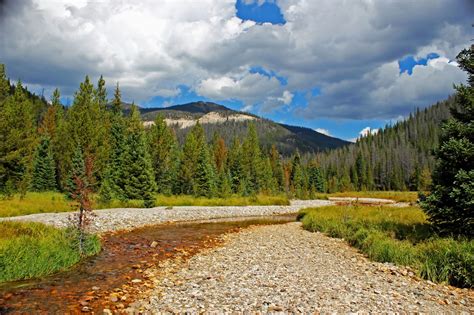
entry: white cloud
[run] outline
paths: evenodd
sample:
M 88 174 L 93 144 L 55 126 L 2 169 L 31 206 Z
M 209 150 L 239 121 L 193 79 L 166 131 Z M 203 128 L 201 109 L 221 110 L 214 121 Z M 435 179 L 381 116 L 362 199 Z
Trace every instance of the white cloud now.
M 369 127 L 364 127 L 359 133 L 359 137 L 364 137 L 370 134 L 373 135 L 377 134 L 379 131 L 380 130 L 375 128 L 373 129 Z
M 167 97 L 176 95 L 178 85 L 187 85 L 202 95 L 216 100 L 240 99 L 248 106 L 266 111 L 284 108 L 290 104 L 295 92 L 320 88 L 323 94 L 311 100 L 304 114 L 307 119 L 318 117 L 357 118 L 389 118 L 404 114 L 414 106 L 425 105 L 444 97 L 452 90 L 452 84 L 464 78 L 452 62 L 458 51 L 470 43 L 472 2 L 463 0 L 335 1 L 277 0 L 287 23 L 283 25 L 260 24 L 250 21 L 243 21 L 236 17 L 235 0 L 164 0 L 159 2 L 148 0 L 125 1 L 121 0 L 90 0 L 72 1 L 31 0 L 27 1 L 8 1 L 0 19 L 0 53 L 13 79 L 21 78 L 29 85 L 39 85 L 49 89 L 61 87 L 63 94 L 71 95 L 85 75 L 90 74 L 95 80 L 102 73 L 111 87 L 119 80 L 125 98 L 145 101 L 156 95 Z M 422 57 L 432 51 L 443 57 L 432 60 L 427 65 L 414 67 L 412 76 L 398 73 L 397 60 L 409 55 Z M 261 66 L 286 78 L 289 84 L 283 85 L 276 79 L 248 72 L 252 66 Z M 249 3 L 262 0 L 243 0 Z
M 315 131 L 328 136 L 331 136 L 331 134 L 328 129 L 318 128 L 314 129 Z

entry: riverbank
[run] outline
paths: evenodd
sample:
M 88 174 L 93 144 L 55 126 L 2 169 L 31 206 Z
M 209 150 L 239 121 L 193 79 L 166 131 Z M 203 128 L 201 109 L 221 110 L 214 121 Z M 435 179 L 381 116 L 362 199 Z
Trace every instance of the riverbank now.
M 184 263 L 166 263 L 154 271 L 154 288 L 147 298 L 133 305 L 133 309 L 154 312 L 230 312 L 234 311 L 263 312 L 324 312 L 385 312 L 474 313 L 474 294 L 472 290 L 434 284 L 417 278 L 410 270 L 390 265 L 370 261 L 342 240 L 330 238 L 320 233 L 311 233 L 302 229 L 300 223 L 291 223 L 286 225 L 253 227 L 239 233 L 224 235 L 225 245 L 199 254 Z
M 333 201 L 323 200 L 292 200 L 289 206 L 223 206 L 219 207 L 197 206 L 164 207 L 146 208 L 122 208 L 98 210 L 94 210 L 95 216 L 89 228 L 89 232 L 94 233 L 101 233 L 122 230 L 127 230 L 140 227 L 168 222 L 205 220 L 210 219 L 238 217 L 243 217 L 264 216 L 296 213 L 303 208 L 333 205 Z M 37 222 L 61 228 L 67 227 L 70 223 L 70 217 L 71 213 L 42 213 L 8 218 L 0 218 L 0 220 Z

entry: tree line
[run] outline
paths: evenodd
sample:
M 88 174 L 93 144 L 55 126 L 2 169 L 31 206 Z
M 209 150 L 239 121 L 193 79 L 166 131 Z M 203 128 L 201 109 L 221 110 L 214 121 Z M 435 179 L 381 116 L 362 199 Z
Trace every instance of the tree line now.
M 438 146 L 442 122 L 451 117 L 450 108 L 455 107 L 455 98 L 454 96 L 423 110 L 418 109 L 405 120 L 396 123 L 392 126 L 387 126 L 375 134 L 369 134 L 357 140 L 356 144 L 317 154 L 316 163 L 321 167 L 328 192 L 362 190 L 403 190 L 424 191 L 429 189 L 431 182 L 431 174 L 435 164 L 433 150 Z
M 0 191 L 4 196 L 19 192 L 23 194 L 29 191 L 61 191 L 69 193 L 76 191 L 78 182 L 87 181 L 88 187 L 99 195 L 102 201 L 138 199 L 144 201 L 144 206 L 153 206 L 155 193 L 168 194 L 187 194 L 206 197 L 225 197 L 234 194 L 248 196 L 260 193 L 273 194 L 283 193 L 302 198 L 324 190 L 325 185 L 320 168 L 314 160 L 303 161 L 299 153 L 295 152 L 291 158 L 283 158 L 274 145 L 267 151 L 259 143 L 255 125 L 250 124 L 245 137 L 235 137 L 229 147 L 217 131 L 211 139 L 207 139 L 203 128 L 198 122 L 187 135 L 183 144 L 179 143 L 172 128 L 167 126 L 163 116 L 157 116 L 152 126 L 145 128 L 141 119 L 138 107 L 134 105 L 128 113 L 124 115 L 119 84 L 115 89 L 113 99 L 108 101 L 104 78 L 100 78 L 95 86 L 87 76 L 75 93 L 72 105 L 68 107 L 61 105 L 59 89 L 55 89 L 50 102 L 27 91 L 20 81 L 12 86 L 7 78 L 4 65 L 0 65 Z

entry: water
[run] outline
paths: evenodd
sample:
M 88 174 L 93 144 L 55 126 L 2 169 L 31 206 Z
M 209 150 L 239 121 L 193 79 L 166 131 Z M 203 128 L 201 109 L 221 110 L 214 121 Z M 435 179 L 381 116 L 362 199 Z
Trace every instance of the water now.
M 102 250 L 100 254 L 82 262 L 70 270 L 40 279 L 12 282 L 0 284 L 0 314 L 29 313 L 79 313 L 85 306 L 94 311 L 100 311 L 105 308 L 114 309 L 118 303 L 111 302 L 109 297 L 112 292 L 125 289 L 131 297 L 138 292 L 140 285 L 146 284 L 146 280 L 143 276 L 143 270 L 152 267 L 162 260 L 174 257 L 185 252 L 188 258 L 204 248 L 215 246 L 219 242 L 218 237 L 225 233 L 233 232 L 251 225 L 277 224 L 295 221 L 296 215 L 214 220 L 186 223 L 165 224 L 139 228 L 129 232 L 113 233 L 103 235 L 102 242 Z M 136 285 L 130 284 L 132 279 L 143 279 L 143 283 Z M 130 298 L 125 301 L 119 301 L 125 307 L 134 300 Z M 152 242 L 156 242 L 157 247 L 151 247 Z

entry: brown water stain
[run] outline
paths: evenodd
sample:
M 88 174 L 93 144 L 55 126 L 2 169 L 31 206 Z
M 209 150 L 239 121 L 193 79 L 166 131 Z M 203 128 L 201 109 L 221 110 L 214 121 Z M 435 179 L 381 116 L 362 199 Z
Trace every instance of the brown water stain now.
M 102 250 L 100 254 L 79 264 L 69 271 L 60 273 L 40 279 L 13 282 L 0 284 L 0 314 L 75 314 L 83 312 L 101 313 L 104 308 L 118 311 L 128 307 L 134 300 L 138 296 L 152 286 L 152 282 L 147 276 L 146 269 L 155 267 L 160 261 L 180 256 L 185 259 L 190 257 L 203 249 L 215 246 L 221 242 L 219 236 L 225 233 L 235 232 L 241 229 L 252 225 L 273 224 L 295 221 L 295 215 L 251 218 L 229 221 L 216 220 L 204 222 L 164 224 L 139 228 L 128 232 L 110 233 L 102 235 Z

